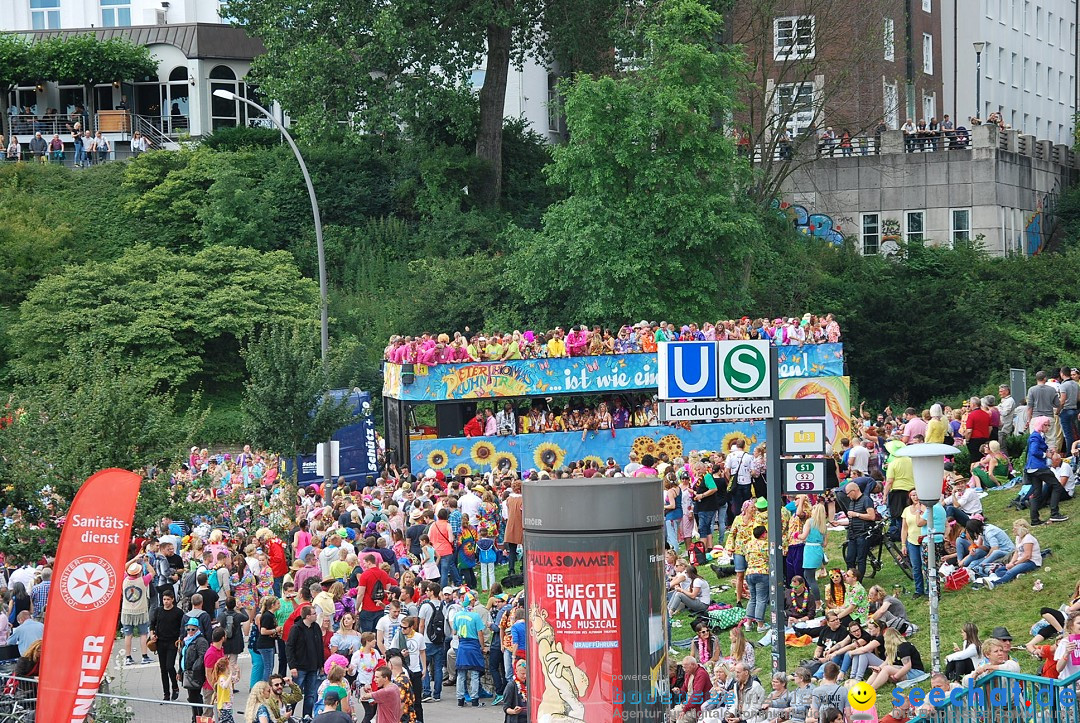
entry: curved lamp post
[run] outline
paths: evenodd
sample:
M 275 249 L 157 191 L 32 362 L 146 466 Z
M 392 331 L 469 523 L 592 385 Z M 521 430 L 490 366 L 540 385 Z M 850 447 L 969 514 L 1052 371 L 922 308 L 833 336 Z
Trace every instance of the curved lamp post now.
M 958 454 L 960 450 L 950 445 L 930 443 L 924 443 L 906 446 L 896 451 L 895 456 L 911 458 L 916 491 L 920 501 L 928 506 L 927 563 L 927 572 L 929 588 L 930 624 L 930 636 L 932 672 L 940 672 L 940 660 L 939 649 L 940 643 L 936 557 L 933 506 L 940 500 L 944 476 L 944 457 Z
M 245 103 L 266 116 L 281 133 L 292 150 L 301 169 L 308 193 L 314 221 L 317 250 L 320 297 L 320 307 L 321 357 L 324 369 L 328 366 L 329 343 L 328 334 L 328 289 L 322 223 L 316 195 L 308 169 L 297 145 L 282 123 L 268 110 L 260 105 L 244 97 L 225 89 L 213 90 L 213 96 L 229 101 L 237 101 Z M 331 477 L 331 445 L 327 441 L 324 445 L 324 481 L 328 482 Z M 327 495 L 329 495 L 329 485 L 324 485 Z

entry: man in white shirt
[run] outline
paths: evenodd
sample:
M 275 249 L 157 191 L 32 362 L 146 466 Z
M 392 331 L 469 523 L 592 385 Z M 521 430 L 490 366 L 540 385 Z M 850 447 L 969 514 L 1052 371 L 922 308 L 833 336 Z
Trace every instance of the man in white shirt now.
M 1073 468 L 1071 462 L 1072 458 L 1066 459 L 1062 457 L 1060 453 L 1054 453 L 1051 459 L 1051 468 L 1055 476 L 1063 486 L 1066 497 L 1070 499 L 1074 496 L 1075 480 L 1073 477 Z
M 1000 385 L 998 390 L 1000 399 L 998 407 L 1001 423 L 999 431 L 999 442 L 1004 449 L 1007 437 L 1014 434 L 1014 421 L 1013 416 L 1017 406 L 1016 401 L 1011 395 L 1011 391 L 1009 385 Z
M 24 586 L 28 594 L 33 589 L 35 581 L 36 569 L 33 565 L 27 564 L 14 571 L 10 576 L 9 585 L 13 588 L 15 584 L 21 582 Z
M 480 508 L 482 504 L 482 500 L 473 489 L 467 487 L 465 493 L 458 499 L 458 507 L 463 516 L 467 516 L 475 524 L 478 518 Z M 477 485 L 476 489 L 483 491 L 483 487 Z
M 852 476 L 865 476 L 869 474 L 870 448 L 874 444 L 872 440 L 867 440 L 853 446 L 849 452 L 848 457 L 848 466 Z
M 330 577 L 330 565 L 339 559 L 339 551 L 341 544 L 341 539 L 337 534 L 333 534 L 328 540 L 327 546 L 319 553 L 318 561 L 323 580 Z
M 517 431 L 517 419 L 510 402 L 504 404 L 503 409 L 495 415 L 497 435 L 501 436 L 516 435 Z
M 752 458 L 745 450 L 745 441 L 739 438 L 734 441 L 725 463 L 729 481 L 729 488 L 731 492 L 731 505 L 729 509 L 738 515 L 744 501 L 751 499 L 752 495 L 751 486 L 751 476 Z
M 401 628 L 402 617 L 400 602 L 392 599 L 386 606 L 387 613 L 380 618 L 376 625 L 376 639 L 377 647 L 384 656 L 389 649 L 393 647 L 394 643 Z

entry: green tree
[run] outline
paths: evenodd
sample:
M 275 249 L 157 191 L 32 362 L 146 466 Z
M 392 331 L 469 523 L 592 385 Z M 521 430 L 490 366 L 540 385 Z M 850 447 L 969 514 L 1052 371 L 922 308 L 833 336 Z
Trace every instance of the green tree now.
M 30 43 L 19 35 L 2 34 L 0 38 L 0 133 L 10 136 L 9 99 L 11 91 L 21 83 L 36 79 L 40 69 Z
M 145 374 L 156 383 L 171 385 L 203 383 L 230 384 L 243 378 L 243 367 L 238 355 L 241 341 L 266 323 L 317 319 L 317 294 L 315 282 L 301 277 L 291 257 L 285 252 L 262 253 L 248 248 L 210 247 L 190 256 L 175 254 L 166 249 L 138 245 L 111 261 L 85 263 L 47 277 L 35 286 L 21 306 L 18 320 L 9 331 L 17 356 L 12 365 L 23 380 L 48 380 L 61 370 L 62 350 L 74 346 L 127 356 L 138 361 Z
M 668 315 L 705 318 L 744 300 L 747 262 L 759 242 L 760 224 L 739 190 L 745 187 L 748 171 L 718 121 L 734 109 L 734 79 L 741 64 L 736 52 L 718 43 L 722 18 L 696 0 L 669 0 L 659 10 L 657 23 L 647 30 L 647 52 L 638 70 L 621 78 L 579 76 L 564 92 L 570 142 L 555 149 L 550 178 L 568 189 L 569 197 L 547 209 L 540 234 L 514 230 L 516 249 L 507 283 L 524 298 L 525 305 L 550 321 L 578 318 L 609 320 Z M 603 283 L 583 283 L 580 274 L 583 270 Z
M 64 37 L 54 37 L 39 41 L 34 47 L 34 53 L 40 56 L 40 70 L 42 78 L 68 84 L 82 84 L 89 114 L 94 114 L 94 86 L 103 83 L 138 80 L 151 76 L 156 76 L 158 65 L 147 46 L 134 43 L 124 38 L 111 38 L 103 41 L 91 33 Z
M 347 400 L 335 400 L 328 395 L 330 388 L 330 373 L 321 358 L 317 333 L 313 333 L 310 326 L 277 324 L 266 328 L 242 351 L 248 374 L 242 406 L 245 432 L 248 439 L 263 448 L 275 450 L 289 457 L 312 451 L 317 443 L 329 439 L 332 432 L 344 425 L 352 415 Z
M 0 529 L 0 545 L 9 552 L 23 551 L 35 560 L 43 549 L 53 549 L 60 533 L 52 518 L 65 512 L 85 479 L 102 468 L 117 467 L 140 472 L 176 460 L 197 436 L 205 415 L 198 394 L 185 409 L 180 407 L 174 393 L 161 391 L 139 363 L 83 347 L 74 347 L 59 360 L 54 378 L 47 383 L 18 387 L 8 400 L 9 408 L 17 411 L 17 422 L 0 433 L 0 480 L 5 480 L 4 499 L 22 513 L 24 523 Z M 44 528 L 30 531 L 38 521 L 46 523 Z M 49 545 L 33 551 L 43 538 Z

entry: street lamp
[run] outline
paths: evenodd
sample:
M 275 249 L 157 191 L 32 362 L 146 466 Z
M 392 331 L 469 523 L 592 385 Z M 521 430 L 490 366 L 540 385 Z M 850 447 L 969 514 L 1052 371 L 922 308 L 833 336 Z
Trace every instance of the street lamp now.
M 977 41 L 973 43 L 976 54 L 976 95 L 977 105 L 975 117 L 980 119 L 982 118 L 981 109 L 981 55 L 987 43 L 982 41 Z
M 282 123 L 266 109 L 253 101 L 225 89 L 220 88 L 213 91 L 213 96 L 229 101 L 240 101 L 254 108 L 266 116 L 281 133 L 291 148 L 298 162 L 306 184 L 313 215 L 316 239 L 320 294 L 321 346 L 321 356 L 324 372 L 328 366 L 329 343 L 328 334 L 328 291 L 324 244 L 320 210 L 312 181 L 308 169 L 297 145 Z M 329 482 L 331 477 L 331 446 L 328 441 L 324 446 L 324 482 Z M 329 495 L 329 485 L 323 484 L 326 489 L 325 494 Z
M 940 500 L 944 476 L 944 457 L 958 454 L 959 450 L 951 445 L 927 443 L 906 446 L 896 451 L 895 456 L 911 458 L 916 491 L 920 502 L 928 506 L 927 558 L 930 614 L 930 651 L 932 663 L 932 672 L 940 672 L 940 662 L 939 647 L 940 643 L 936 557 L 933 506 Z

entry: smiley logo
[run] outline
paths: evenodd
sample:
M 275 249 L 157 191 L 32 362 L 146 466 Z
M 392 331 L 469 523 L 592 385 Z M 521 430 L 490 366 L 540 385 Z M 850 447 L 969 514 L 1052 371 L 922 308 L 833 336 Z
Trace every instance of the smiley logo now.
M 876 690 L 864 682 L 859 682 L 850 688 L 848 695 L 848 702 L 852 709 L 857 711 L 864 712 L 871 710 L 876 704 Z

